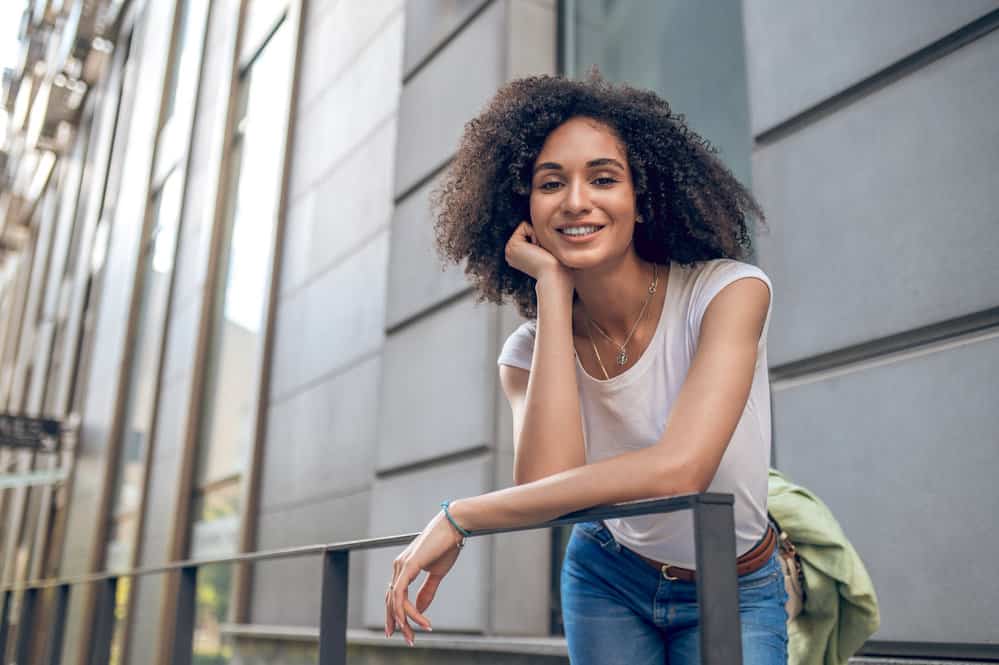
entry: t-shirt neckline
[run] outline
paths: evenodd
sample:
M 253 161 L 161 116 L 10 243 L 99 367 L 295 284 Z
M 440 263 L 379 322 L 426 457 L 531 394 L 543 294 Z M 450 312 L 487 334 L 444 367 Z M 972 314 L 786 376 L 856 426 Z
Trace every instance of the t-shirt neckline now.
M 664 297 L 664 302 L 656 328 L 652 338 L 637 361 L 623 372 L 608 379 L 601 379 L 591 376 L 583 366 L 577 352 L 574 356 L 578 372 L 590 383 L 602 387 L 613 387 L 627 382 L 634 376 L 639 375 L 650 362 L 661 337 L 665 334 L 667 311 L 671 301 L 670 296 L 673 289 L 674 276 L 673 261 L 670 261 L 667 267 L 666 291 Z

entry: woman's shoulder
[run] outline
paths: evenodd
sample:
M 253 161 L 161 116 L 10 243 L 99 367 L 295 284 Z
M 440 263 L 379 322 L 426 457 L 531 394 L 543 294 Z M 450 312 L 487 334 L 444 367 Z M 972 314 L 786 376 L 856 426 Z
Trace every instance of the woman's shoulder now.
M 719 281 L 725 281 L 731 278 L 737 279 L 742 276 L 753 276 L 762 279 L 768 283 L 770 282 L 769 276 L 757 265 L 736 259 L 726 258 L 718 258 L 696 262 L 685 267 L 694 283 L 701 285 Z
M 531 319 L 524 322 L 513 331 L 506 340 L 497 361 L 498 365 L 506 365 L 530 370 L 532 362 L 535 341 L 537 330 L 537 319 Z
M 708 306 L 715 296 L 724 288 L 737 280 L 749 277 L 758 279 L 764 282 L 772 294 L 773 288 L 770 278 L 761 268 L 751 263 L 729 258 L 720 258 L 695 263 L 688 267 L 689 300 L 688 305 L 688 321 L 691 331 L 696 335 L 700 327 L 700 322 Z M 769 319 L 769 310 L 772 306 L 772 295 L 771 306 L 768 310 L 767 319 Z

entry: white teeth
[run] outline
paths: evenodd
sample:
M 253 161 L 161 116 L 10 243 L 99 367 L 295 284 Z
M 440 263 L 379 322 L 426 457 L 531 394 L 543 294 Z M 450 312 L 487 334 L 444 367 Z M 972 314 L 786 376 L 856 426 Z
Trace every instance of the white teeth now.
M 598 231 L 601 227 L 593 226 L 587 226 L 583 227 L 573 227 L 561 229 L 562 233 L 567 235 L 578 236 L 586 235 Z

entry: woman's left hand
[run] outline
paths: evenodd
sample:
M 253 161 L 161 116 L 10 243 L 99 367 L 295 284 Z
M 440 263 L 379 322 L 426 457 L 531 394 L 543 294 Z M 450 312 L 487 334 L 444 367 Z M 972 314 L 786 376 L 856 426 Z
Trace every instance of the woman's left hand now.
M 414 630 L 407 619 L 411 618 L 427 630 L 432 630 L 430 622 L 423 614 L 432 601 L 441 582 L 456 560 L 460 551 L 459 544 L 463 539 L 440 511 L 420 533 L 393 562 L 393 577 L 386 594 L 386 614 L 385 633 L 389 638 L 399 627 L 409 645 L 413 645 Z M 408 598 L 408 588 L 421 571 L 427 571 L 427 576 L 417 595 L 415 607 Z

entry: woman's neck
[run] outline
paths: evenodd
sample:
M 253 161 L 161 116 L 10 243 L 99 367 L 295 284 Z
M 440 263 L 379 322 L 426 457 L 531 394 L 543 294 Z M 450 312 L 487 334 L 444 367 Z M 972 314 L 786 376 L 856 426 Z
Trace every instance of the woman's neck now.
M 632 250 L 615 265 L 576 271 L 574 277 L 575 288 L 583 308 L 583 315 L 591 318 L 608 334 L 619 341 L 624 339 L 635 324 L 636 319 L 649 293 L 649 288 L 653 274 L 653 264 L 642 259 Z M 661 285 L 663 276 L 661 269 L 658 275 Z

